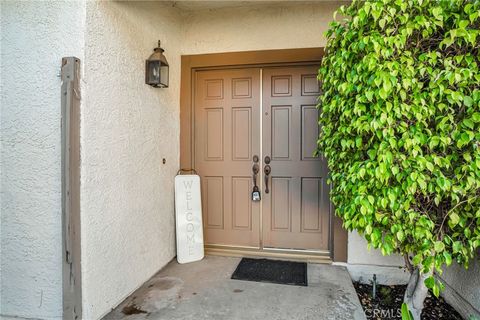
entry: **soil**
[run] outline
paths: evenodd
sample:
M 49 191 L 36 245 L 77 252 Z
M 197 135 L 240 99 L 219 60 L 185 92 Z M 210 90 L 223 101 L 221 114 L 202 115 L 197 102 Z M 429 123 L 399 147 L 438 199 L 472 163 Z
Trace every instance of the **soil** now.
M 404 295 L 406 289 L 406 285 L 387 286 L 377 285 L 377 292 L 376 299 L 372 299 L 372 285 L 362 284 L 354 281 L 354 286 L 368 320 L 386 320 L 401 319 L 401 307 Z M 450 320 L 462 320 L 462 318 L 456 310 L 444 301 L 442 297 L 437 298 L 430 292 L 424 303 L 424 308 L 421 316 L 422 320 L 437 320 L 441 319 Z

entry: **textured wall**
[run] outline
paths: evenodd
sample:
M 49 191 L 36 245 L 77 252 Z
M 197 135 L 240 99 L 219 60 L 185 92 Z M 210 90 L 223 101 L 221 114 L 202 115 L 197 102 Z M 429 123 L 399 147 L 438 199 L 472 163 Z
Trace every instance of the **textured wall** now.
M 326 42 L 324 35 L 329 23 L 332 19 L 333 13 L 341 4 L 328 2 L 315 5 L 297 5 L 283 6 L 279 4 L 268 7 L 263 6 L 257 7 L 233 8 L 194 11 L 186 16 L 184 25 L 185 39 L 183 49 L 183 54 L 192 54 L 239 51 L 272 49 L 318 47 L 324 46 Z
M 61 318 L 62 306 L 61 196 L 61 183 L 60 78 L 56 76 L 60 70 L 62 57 L 75 55 L 83 60 L 83 36 L 85 16 L 85 3 L 52 1 L 39 2 L 1 1 L 1 103 L 1 166 L 1 233 L 1 297 L 0 314 L 45 319 Z
M 87 2 L 85 79 L 86 85 L 86 104 L 82 111 L 81 141 L 82 169 L 81 192 L 82 228 L 82 275 L 85 319 L 97 319 L 114 307 L 175 256 L 174 233 L 173 182 L 179 163 L 179 101 L 181 26 L 179 17 L 174 9 L 161 6 L 154 2 Z M 162 42 L 170 67 L 170 87 L 166 89 L 155 89 L 144 84 L 144 61 L 153 51 L 159 38 Z M 166 164 L 162 165 L 162 158 L 166 158 Z
M 387 256 L 383 256 L 380 250 L 373 249 L 367 250 L 367 241 L 361 236 L 356 232 L 350 232 L 348 238 L 348 263 L 353 264 L 367 264 L 379 266 L 404 266 L 404 262 L 403 257 L 397 255 Z
M 374 249 L 368 249 L 366 240 L 355 231 L 348 234 L 348 263 L 347 267 L 353 279 L 353 280 L 368 283 L 372 280 L 373 274 L 376 274 L 377 280 L 380 284 L 385 284 L 389 285 L 407 283 L 410 274 L 403 268 L 405 266 L 403 257 L 398 255 L 383 256 L 380 250 Z
M 466 270 L 462 267 L 456 264 L 451 265 L 440 277 L 446 285 L 446 288 L 442 295 L 453 306 L 457 309 L 466 320 L 473 316 L 480 320 L 480 249 L 477 253 L 477 258 L 470 262 L 469 268 Z

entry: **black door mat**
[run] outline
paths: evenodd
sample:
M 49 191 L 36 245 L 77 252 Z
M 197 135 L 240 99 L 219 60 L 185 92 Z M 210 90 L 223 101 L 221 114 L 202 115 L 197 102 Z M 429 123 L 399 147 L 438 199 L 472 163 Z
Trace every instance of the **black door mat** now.
M 282 284 L 301 286 L 308 286 L 307 277 L 307 264 L 302 262 L 281 261 L 277 260 L 243 258 L 232 275 L 231 279 Z

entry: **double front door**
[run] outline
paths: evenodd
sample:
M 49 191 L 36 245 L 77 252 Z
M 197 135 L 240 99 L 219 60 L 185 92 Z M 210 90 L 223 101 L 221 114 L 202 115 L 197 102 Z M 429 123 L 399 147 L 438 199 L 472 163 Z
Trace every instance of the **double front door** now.
M 329 250 L 329 230 L 331 215 L 326 161 L 321 157 L 313 157 L 319 133 L 317 102 L 319 87 L 317 80 L 318 65 L 302 66 L 208 70 L 195 72 L 194 99 L 194 166 L 201 177 L 202 185 L 203 216 L 205 243 L 209 245 L 262 249 L 268 248 L 325 251 Z M 260 200 L 252 193 L 257 190 L 260 196 Z

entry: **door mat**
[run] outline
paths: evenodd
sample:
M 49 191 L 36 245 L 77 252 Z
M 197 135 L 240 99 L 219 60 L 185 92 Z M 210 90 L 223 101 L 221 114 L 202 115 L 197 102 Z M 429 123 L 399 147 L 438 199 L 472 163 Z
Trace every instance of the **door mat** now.
M 302 286 L 308 286 L 307 277 L 307 263 L 299 262 L 284 261 L 264 259 L 259 259 L 243 258 L 232 275 L 231 279 L 251 281 Z

